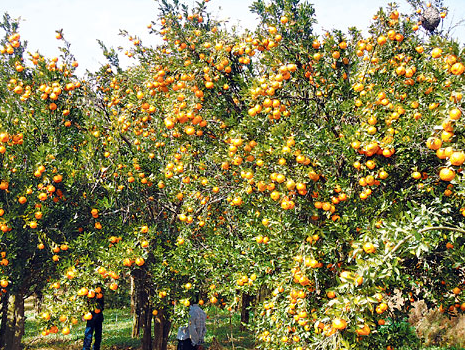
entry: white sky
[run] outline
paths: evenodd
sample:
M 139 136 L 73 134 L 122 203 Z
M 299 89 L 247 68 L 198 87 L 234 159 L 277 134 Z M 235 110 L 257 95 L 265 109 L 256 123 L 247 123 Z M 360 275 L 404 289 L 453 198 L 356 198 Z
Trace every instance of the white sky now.
M 72 43 L 71 49 L 80 64 L 78 73 L 82 73 L 87 69 L 94 72 L 104 60 L 96 40 L 101 39 L 109 47 L 129 47 L 129 42 L 117 34 L 123 29 L 142 38 L 145 44 L 156 44 L 159 39 L 154 35 L 148 35 L 147 24 L 157 19 L 158 4 L 153 0 L 0 0 L 0 14 L 7 12 L 14 18 L 22 17 L 20 32 L 22 39 L 28 41 L 28 48 L 31 52 L 39 50 L 44 56 L 53 57 L 59 54 L 55 37 L 55 30 L 63 28 L 66 39 Z M 336 28 L 344 30 L 351 26 L 366 29 L 373 15 L 381 6 L 385 6 L 389 0 L 310 0 L 314 5 L 318 22 L 315 27 L 317 31 Z M 230 19 L 231 24 L 238 24 L 243 28 L 253 28 L 257 19 L 248 9 L 253 0 L 210 0 L 209 10 L 220 19 Z M 445 0 L 446 4 L 449 8 L 448 21 L 456 22 L 460 19 L 465 19 L 465 11 L 464 0 Z M 461 43 L 465 43 L 465 26 L 455 29 L 454 35 Z M 403 11 L 410 11 L 404 0 L 399 2 Z M 121 54 L 121 64 L 126 65 L 131 62 Z M 188 5 L 192 5 L 195 0 L 184 0 Z

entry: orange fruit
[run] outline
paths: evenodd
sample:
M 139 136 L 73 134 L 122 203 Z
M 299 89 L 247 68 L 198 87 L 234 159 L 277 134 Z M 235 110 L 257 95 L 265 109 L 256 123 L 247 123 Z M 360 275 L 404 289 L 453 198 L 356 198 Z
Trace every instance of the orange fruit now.
M 465 153 L 462 151 L 458 151 L 460 152 L 453 152 L 450 156 L 450 161 L 452 165 L 458 166 L 462 165 L 465 161 Z
M 382 170 L 383 171 L 380 171 L 378 175 L 380 179 L 386 179 L 388 177 L 388 173 L 386 171 Z
M 442 140 L 436 137 L 431 137 L 433 138 L 429 138 L 426 143 L 427 147 L 433 150 L 438 150 L 442 145 Z
M 364 324 L 363 327 L 360 327 L 356 329 L 356 333 L 361 336 L 365 336 L 369 335 L 371 331 L 368 325 L 366 324 Z
M 453 169 L 447 168 L 442 168 L 440 171 L 439 176 L 441 180 L 446 181 L 450 181 L 454 179 L 455 177 L 455 172 Z
M 449 116 L 451 120 L 456 120 L 460 119 L 462 113 L 460 109 L 456 108 L 454 108 L 449 111 Z
M 339 318 L 335 318 L 332 322 L 332 327 L 337 330 L 342 330 L 346 328 L 347 326 L 347 322 L 343 319 Z
M 380 35 L 377 39 L 377 43 L 380 45 L 384 45 L 386 43 L 387 39 L 384 35 Z
M 458 63 L 453 64 L 451 68 L 451 73 L 455 75 L 460 75 L 465 71 L 465 67 L 462 63 L 458 62 Z
M 442 49 L 440 48 L 434 48 L 431 53 L 432 58 L 439 58 L 442 54 Z
M 366 242 L 363 246 L 363 250 L 368 254 L 374 253 L 376 251 L 376 247 L 370 242 Z

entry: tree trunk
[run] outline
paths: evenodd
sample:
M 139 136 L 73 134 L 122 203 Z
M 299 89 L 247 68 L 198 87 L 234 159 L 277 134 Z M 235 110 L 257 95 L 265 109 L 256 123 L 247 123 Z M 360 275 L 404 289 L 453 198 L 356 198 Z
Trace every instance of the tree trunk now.
M 256 301 L 257 303 L 261 303 L 265 301 L 271 294 L 271 291 L 264 285 L 262 285 L 257 296 Z
M 7 314 L 8 306 L 8 293 L 3 293 L 1 296 L 1 307 L 0 312 L 1 316 L 0 321 L 0 350 L 3 346 L 4 342 L 4 337 L 6 329 L 7 320 L 8 312 Z
M 133 316 L 132 331 L 132 338 L 138 338 L 140 335 L 140 330 L 141 322 L 139 302 L 138 283 L 139 279 L 131 274 L 130 278 L 131 282 L 131 312 Z
M 245 331 L 249 322 L 249 307 L 253 297 L 246 293 L 242 293 L 241 312 L 241 322 L 240 329 L 241 331 Z
M 151 327 L 152 321 L 152 317 L 148 298 L 146 298 L 146 302 L 142 312 L 143 327 L 142 348 L 142 350 L 152 350 L 152 331 Z
M 154 325 L 154 335 L 153 350 L 167 350 L 168 338 L 171 327 L 171 322 L 165 309 L 161 308 L 155 318 Z
M 25 320 L 24 313 L 24 298 L 23 293 L 19 292 L 9 296 L 8 303 L 6 320 L 4 333 L 0 345 L 0 349 L 11 350 L 21 350 L 21 340 L 24 333 L 24 324 Z
M 37 314 L 41 313 L 42 311 L 43 294 L 41 290 L 36 290 L 34 293 L 34 308 Z
M 144 270 L 139 280 L 138 291 L 138 303 L 140 319 L 139 318 L 139 323 L 142 327 L 143 331 L 142 342 L 142 350 L 152 350 L 152 336 L 151 323 L 152 319 L 151 317 L 150 294 L 150 289 L 147 282 L 147 276 Z

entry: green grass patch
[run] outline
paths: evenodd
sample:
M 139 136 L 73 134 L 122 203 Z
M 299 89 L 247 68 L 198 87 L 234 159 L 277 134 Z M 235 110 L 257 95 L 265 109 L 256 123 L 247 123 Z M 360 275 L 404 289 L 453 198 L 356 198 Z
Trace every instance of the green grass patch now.
M 208 347 L 215 339 L 222 346 L 226 348 L 243 349 L 254 349 L 255 343 L 254 334 L 250 331 L 247 330 L 243 331 L 240 330 L 240 314 L 236 312 L 232 313 L 216 308 L 212 308 L 206 311 L 209 316 L 207 320 L 207 333 L 205 341 Z
M 39 323 L 35 320 L 32 312 L 26 312 L 26 318 L 25 334 L 23 338 L 24 350 L 34 350 L 77 349 L 82 349 L 82 344 L 86 323 L 87 322 L 81 321 L 76 325 L 71 328 L 71 333 L 65 336 L 60 333 L 43 336 L 40 333 Z M 135 349 L 140 347 L 140 340 L 131 338 L 132 328 L 132 319 L 129 308 L 120 309 L 104 310 L 104 317 L 102 343 L 102 350 L 117 349 Z
M 218 349 L 218 345 L 226 349 L 245 350 L 255 349 L 255 342 L 254 335 L 250 330 L 240 331 L 240 314 L 214 308 L 207 308 L 207 331 L 205 348 Z M 60 333 L 43 337 L 40 333 L 39 323 L 34 318 L 33 310 L 27 310 L 26 315 L 26 325 L 23 340 L 24 350 L 81 350 L 86 322 L 81 321 L 71 329 L 71 335 L 65 336 Z M 141 344 L 140 339 L 131 338 L 132 328 L 132 319 L 129 308 L 104 310 L 104 316 L 102 350 L 133 350 L 140 349 Z M 396 350 L 464 350 L 463 348 L 453 347 L 420 347 L 417 345 L 401 347 Z M 169 338 L 169 349 L 174 349 L 177 343 L 176 338 L 177 330 L 179 325 L 174 324 Z M 374 344 L 373 350 L 377 348 Z

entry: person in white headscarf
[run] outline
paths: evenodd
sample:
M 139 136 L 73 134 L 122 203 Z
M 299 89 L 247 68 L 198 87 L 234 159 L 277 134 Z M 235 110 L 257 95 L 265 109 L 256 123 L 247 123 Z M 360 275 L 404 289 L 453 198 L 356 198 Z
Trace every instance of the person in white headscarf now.
M 190 315 L 188 326 L 180 326 L 177 334 L 178 344 L 177 350 L 202 350 L 203 348 L 204 339 L 206 332 L 206 313 L 202 310 L 198 304 L 194 304 L 190 306 L 189 313 L 189 317 Z

